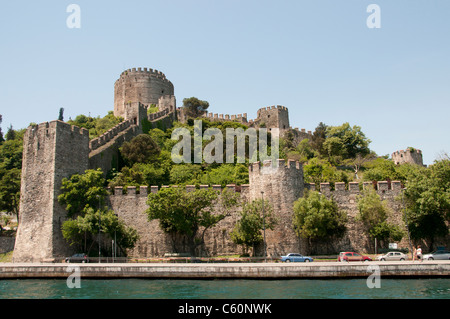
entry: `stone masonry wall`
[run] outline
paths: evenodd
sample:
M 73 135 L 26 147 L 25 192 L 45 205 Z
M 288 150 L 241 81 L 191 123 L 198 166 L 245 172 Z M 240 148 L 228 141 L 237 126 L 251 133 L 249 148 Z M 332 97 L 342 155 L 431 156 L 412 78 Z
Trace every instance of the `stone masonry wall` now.
M 62 178 L 67 178 L 76 173 L 82 173 L 88 168 L 89 138 L 88 131 L 68 124 L 61 121 L 54 121 L 28 127 L 24 137 L 23 164 L 21 186 L 21 193 L 19 219 L 19 224 L 13 257 L 14 262 L 40 261 L 58 256 L 66 256 L 70 251 L 68 245 L 62 237 L 61 226 L 66 217 L 66 211 L 58 202 L 57 197 L 61 192 Z
M 298 163 L 291 161 L 286 167 L 280 166 L 280 176 L 261 173 L 268 164 L 267 162 L 262 164 L 256 163 L 250 167 L 253 176 L 258 170 L 260 175 L 252 178 L 251 183 L 260 183 L 249 185 L 227 185 L 227 188 L 240 193 L 241 204 L 261 197 L 260 189 L 264 189 L 264 199 L 269 200 L 273 206 L 274 215 L 278 218 L 278 223 L 274 230 L 266 229 L 267 256 L 277 257 L 292 252 L 298 252 L 306 254 L 335 254 L 341 251 L 357 251 L 363 253 L 373 253 L 374 244 L 365 233 L 362 223 L 355 220 L 357 213 L 357 196 L 361 194 L 359 183 L 350 183 L 348 190 L 343 183 L 336 183 L 336 190 L 330 191 L 330 183 L 321 184 L 320 192 L 330 198 L 334 199 L 341 210 L 345 211 L 348 217 L 347 230 L 343 237 L 329 242 L 313 242 L 313 247 L 305 240 L 297 237 L 292 227 L 293 203 L 298 197 L 302 196 L 299 191 L 291 192 L 292 189 L 300 189 L 294 184 L 303 182 Z M 158 186 L 141 186 L 138 192 L 135 187 L 129 187 L 125 195 L 121 186 L 117 187 L 109 198 L 109 205 L 126 224 L 137 229 L 140 236 L 140 240 L 134 249 L 128 252 L 130 257 L 162 257 L 166 253 L 174 252 L 172 244 L 172 239 L 159 228 L 158 221 L 148 221 L 145 212 L 148 207 L 146 203 L 148 192 L 159 192 Z M 231 242 L 230 234 L 240 217 L 241 206 L 232 211 L 230 215 L 205 233 L 205 244 L 198 252 L 198 256 L 211 256 L 242 253 L 242 248 Z M 386 200 L 391 211 L 388 221 L 395 223 L 404 227 L 401 203 L 398 198 L 401 193 L 400 182 L 377 182 L 376 189 L 382 200 Z M 188 247 L 177 242 L 178 252 L 189 252 Z M 399 244 L 399 248 L 407 248 L 409 245 L 406 236 Z M 259 255 L 263 255 L 262 244 L 256 248 Z M 218 191 L 223 191 L 219 185 L 213 185 L 212 188 Z M 314 185 L 306 184 L 307 189 L 314 190 Z M 375 187 L 371 183 L 365 183 L 364 187 Z M 192 185 L 187 185 L 187 191 L 196 187 Z M 210 187 L 205 185 L 200 187 Z
M 126 104 L 139 102 L 145 105 L 158 104 L 159 98 L 165 95 L 174 95 L 174 86 L 166 77 L 163 73 L 157 70 L 143 68 L 133 68 L 122 72 L 119 79 L 115 82 L 114 91 L 114 116 L 121 116 L 127 119 L 125 116 L 126 112 Z

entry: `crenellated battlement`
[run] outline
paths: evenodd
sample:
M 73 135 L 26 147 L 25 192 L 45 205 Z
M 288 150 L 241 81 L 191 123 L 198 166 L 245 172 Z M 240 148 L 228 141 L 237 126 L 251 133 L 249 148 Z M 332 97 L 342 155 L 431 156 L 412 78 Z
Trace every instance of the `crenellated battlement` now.
M 53 120 L 55 121 L 45 122 L 36 125 L 32 125 L 28 127 L 29 134 L 41 134 L 43 131 L 45 134 L 49 134 L 51 132 L 48 130 L 55 130 L 57 126 L 62 129 L 65 130 L 69 131 L 73 134 L 76 134 L 89 137 L 89 132 L 87 129 L 78 127 L 78 126 L 68 124 L 68 123 L 58 120 Z
M 290 171 L 294 171 L 303 172 L 302 166 L 300 162 L 293 160 L 288 160 L 287 162 L 283 159 L 277 159 L 275 163 L 271 160 L 266 160 L 262 162 L 254 162 L 249 165 L 249 175 L 258 174 L 264 173 L 262 174 L 268 173 L 269 170 L 274 174 L 278 173 L 283 170 Z
M 402 188 L 401 181 L 376 181 L 372 182 L 349 182 L 347 187 L 346 183 L 342 182 L 338 182 L 334 183 L 334 190 L 331 189 L 331 185 L 329 182 L 321 183 L 318 191 L 325 194 L 329 194 L 330 192 L 334 192 L 345 193 L 343 192 L 352 193 L 359 193 L 363 190 L 368 189 L 373 189 L 379 192 L 384 192 L 389 191 L 396 192 L 400 192 Z M 304 188 L 314 191 L 317 189 L 314 183 L 307 183 Z
M 144 68 L 139 67 L 137 68 L 131 68 L 126 70 L 121 73 L 120 78 L 116 81 L 119 81 L 122 77 L 129 76 L 142 75 L 146 75 L 158 77 L 164 79 L 165 79 L 170 82 L 166 77 L 164 73 L 158 70 L 144 67 Z
M 399 150 L 392 153 L 391 157 L 395 164 L 401 164 L 405 163 L 416 164 L 422 166 L 423 166 L 423 162 L 422 151 L 419 149 L 409 148 L 405 150 Z
M 151 113 L 147 115 L 147 118 L 150 122 L 158 120 L 175 111 L 175 108 L 171 106 L 171 107 L 164 109 L 155 113 Z
M 204 117 L 211 121 L 239 121 L 245 123 L 247 122 L 247 113 L 239 114 L 236 115 L 222 114 L 207 112 L 205 112 L 203 117 Z
M 267 111 L 279 109 L 278 110 L 288 111 L 288 108 L 284 106 L 280 105 L 273 105 L 271 106 L 263 107 L 257 110 L 259 111 L 256 112 Z
M 119 186 L 112 188 L 107 187 L 107 191 L 110 196 L 131 196 L 142 197 L 147 198 L 148 194 L 152 193 L 156 193 L 162 189 L 171 187 L 175 188 L 182 187 L 186 189 L 186 191 L 193 191 L 197 189 L 211 189 L 221 193 L 226 189 L 235 192 L 246 194 L 250 188 L 248 184 L 241 185 L 229 184 L 224 187 L 220 185 L 198 185 L 198 187 L 195 185 L 187 185 L 183 186 L 173 185 L 152 186 L 148 186 L 144 185 L 138 187 L 134 186 L 127 186 L 126 188 Z
M 172 82 L 167 79 L 166 75 L 162 72 L 158 70 L 149 68 L 133 68 L 126 70 L 121 73 L 119 79 L 116 80 L 115 84 L 115 88 L 116 88 L 125 82 L 130 82 L 130 79 L 144 78 L 155 78 L 159 80 L 163 83 L 173 86 Z M 172 92 L 167 92 L 173 96 L 173 89 Z
M 149 68 L 132 68 L 122 72 L 118 79 L 116 81 L 114 87 L 114 116 L 121 116 L 127 119 L 128 108 L 135 103 L 141 103 L 147 106 L 153 104 L 157 105 L 161 104 L 160 101 L 163 101 L 165 106 L 173 104 L 175 100 L 174 95 L 174 86 L 161 71 Z M 165 100 L 167 99 L 171 102 Z
M 113 127 L 103 134 L 96 138 L 91 140 L 89 143 L 90 152 L 91 151 L 95 150 L 106 144 L 112 140 L 120 133 L 127 129 L 132 125 L 134 124 L 132 120 L 126 120 L 122 122 Z

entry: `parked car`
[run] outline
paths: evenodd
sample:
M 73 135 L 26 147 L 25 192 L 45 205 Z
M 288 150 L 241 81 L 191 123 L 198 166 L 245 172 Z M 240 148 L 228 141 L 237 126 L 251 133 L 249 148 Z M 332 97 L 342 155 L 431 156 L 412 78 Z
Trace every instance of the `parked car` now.
M 432 252 L 433 253 L 423 255 L 423 260 L 450 260 L 450 251 L 444 250 L 439 250 Z
M 80 253 L 78 254 L 74 254 L 73 256 L 69 257 L 68 256 L 65 260 L 66 263 L 72 263 L 70 262 L 77 263 L 88 263 L 89 261 L 89 260 L 86 254 Z
M 341 252 L 338 257 L 338 261 L 348 261 L 346 262 L 355 261 L 372 261 L 372 259 L 370 257 L 359 254 L 355 252 Z
M 290 253 L 285 256 L 281 256 L 281 261 L 284 262 L 312 262 L 313 260 L 313 258 L 301 255 L 302 254 L 296 253 Z
M 403 253 L 394 251 L 395 252 L 388 252 L 387 254 L 379 256 L 376 258 L 380 261 L 402 261 L 407 260 L 407 256 Z

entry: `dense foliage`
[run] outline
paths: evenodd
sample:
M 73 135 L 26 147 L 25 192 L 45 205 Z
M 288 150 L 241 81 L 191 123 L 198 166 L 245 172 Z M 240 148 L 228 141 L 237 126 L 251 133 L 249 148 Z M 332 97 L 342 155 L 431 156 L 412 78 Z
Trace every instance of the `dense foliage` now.
M 171 235 L 173 242 L 173 250 L 178 251 L 176 244 L 178 238 L 182 237 L 186 238 L 191 256 L 196 256 L 196 248 L 204 242 L 204 236 L 206 231 L 228 216 L 231 208 L 237 205 L 237 194 L 226 189 L 221 193 L 219 206 L 217 203 L 219 193 L 211 188 L 205 189 L 197 189 L 188 192 L 185 188 L 171 187 L 161 189 L 156 193 L 149 194 L 147 203 L 149 207 L 146 212 L 149 220 L 159 220 L 160 227 L 165 232 Z M 217 207 L 221 211 L 218 214 Z
M 98 234 L 103 235 L 108 235 L 111 240 L 116 240 L 117 245 L 124 255 L 127 248 L 133 248 L 138 239 L 138 235 L 135 229 L 127 226 L 122 222 L 115 213 L 104 206 L 104 199 L 106 195 L 105 182 L 102 171 L 98 170 L 88 170 L 83 174 L 74 174 L 68 179 L 64 178 L 62 181 L 62 194 L 58 196 L 58 201 L 65 207 L 68 214 L 68 219 L 62 224 L 62 232 L 63 236 L 70 244 L 75 246 L 80 250 L 88 254 L 92 253 L 91 249 L 96 241 L 98 246 Z M 103 255 L 110 254 L 109 248 Z
M 277 220 L 274 215 L 272 206 L 269 201 L 260 199 L 244 204 L 241 212 L 239 221 L 235 225 L 230 235 L 230 238 L 235 244 L 242 245 L 244 254 L 247 254 L 248 248 L 253 247 L 253 254 L 255 257 L 255 245 L 260 245 L 263 241 L 263 230 L 268 229 L 273 230 L 277 223 Z
M 328 199 L 326 196 L 315 191 L 306 191 L 303 197 L 299 198 L 294 204 L 294 211 L 293 226 L 297 235 L 310 241 L 317 240 L 322 240 L 326 241 L 332 238 L 341 236 L 345 230 L 345 224 L 347 220 L 346 214 L 339 210 L 337 205 L 332 199 Z
M 357 205 L 359 212 L 356 219 L 362 221 L 371 237 L 381 240 L 391 239 L 394 241 L 400 241 L 405 234 L 399 226 L 388 222 L 388 218 L 391 212 L 385 201 L 382 201 L 380 197 L 374 189 L 368 189 L 358 196 L 358 201 Z

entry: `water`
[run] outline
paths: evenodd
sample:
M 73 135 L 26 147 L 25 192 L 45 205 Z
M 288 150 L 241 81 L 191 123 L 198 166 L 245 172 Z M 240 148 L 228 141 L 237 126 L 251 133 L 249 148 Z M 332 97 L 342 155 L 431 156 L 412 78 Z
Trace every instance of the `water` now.
M 450 279 L 444 278 L 434 278 L 432 279 L 381 279 L 381 287 L 369 289 L 366 283 L 366 279 L 288 280 L 166 280 L 144 279 L 81 279 L 81 288 L 68 288 L 66 280 L 62 279 L 34 279 L 0 280 L 0 299 L 22 298 L 31 299 L 357 299 L 361 298 L 366 299 L 450 299 Z

